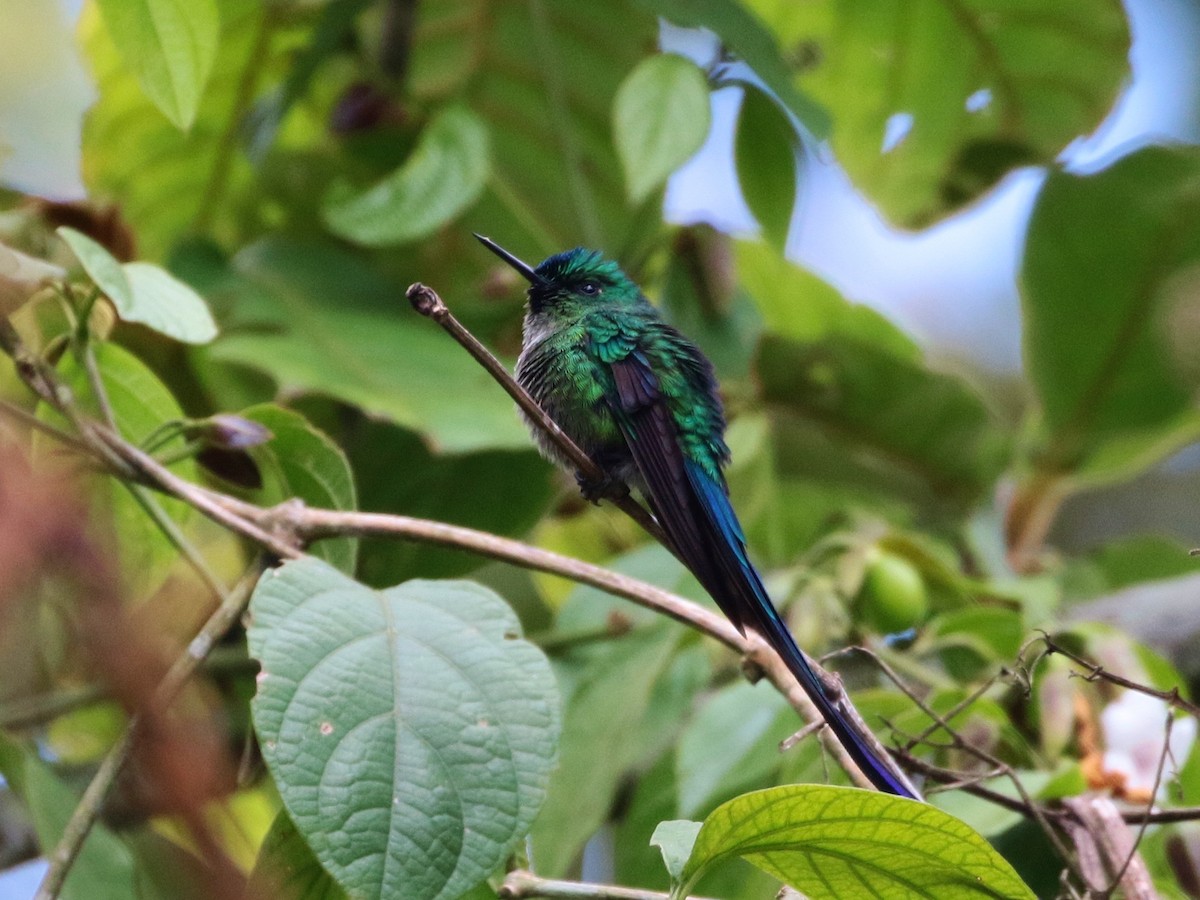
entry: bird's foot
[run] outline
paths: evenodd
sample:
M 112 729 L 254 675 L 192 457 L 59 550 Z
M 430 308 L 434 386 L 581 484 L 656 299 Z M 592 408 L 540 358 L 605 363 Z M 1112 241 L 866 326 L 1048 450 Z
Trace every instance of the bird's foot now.
M 622 479 L 612 474 L 606 474 L 599 479 L 591 478 L 580 472 L 576 472 L 576 480 L 582 495 L 586 501 L 597 504 L 606 499 L 615 499 L 628 493 L 628 488 Z

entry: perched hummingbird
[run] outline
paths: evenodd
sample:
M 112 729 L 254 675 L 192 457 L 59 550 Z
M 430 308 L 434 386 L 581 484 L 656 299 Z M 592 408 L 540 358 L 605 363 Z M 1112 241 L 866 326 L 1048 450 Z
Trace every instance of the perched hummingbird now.
M 618 265 L 595 251 L 578 248 L 551 256 L 533 268 L 486 237 L 475 237 L 530 282 L 517 380 L 561 427 L 607 473 L 603 484 L 593 484 L 576 475 L 587 498 L 596 499 L 618 481 L 640 489 L 678 555 L 742 634 L 748 626 L 764 637 L 783 659 L 857 765 L 879 790 L 914 798 L 915 791 L 893 773 L 846 722 L 807 663 L 767 593 L 747 554 L 743 532 L 730 502 L 722 470 L 730 458 L 724 438 L 725 421 L 712 366 L 696 345 L 667 323 Z M 538 428 L 532 430 L 545 457 L 569 470 L 573 466 Z

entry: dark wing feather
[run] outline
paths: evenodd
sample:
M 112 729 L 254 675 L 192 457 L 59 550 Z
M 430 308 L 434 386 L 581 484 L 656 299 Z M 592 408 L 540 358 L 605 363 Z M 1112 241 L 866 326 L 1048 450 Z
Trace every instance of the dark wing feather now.
M 634 461 L 645 483 L 655 514 L 683 560 L 733 623 L 743 633 L 745 622 L 742 608 L 721 589 L 721 566 L 712 558 L 713 538 L 710 526 L 689 478 L 686 463 L 669 410 L 659 392 L 657 379 L 650 367 L 636 352 L 610 364 L 617 394 L 614 412 Z
M 653 509 L 679 555 L 727 616 L 743 633 L 747 624 L 762 635 L 781 656 L 849 754 L 877 788 L 903 797 L 918 798 L 916 791 L 879 758 L 875 750 L 848 723 L 828 695 L 771 602 L 759 576 L 748 557 L 741 528 L 727 496 L 725 486 L 684 454 L 668 406 L 659 392 L 657 378 L 646 360 L 636 351 L 609 363 L 617 393 L 611 407 L 649 494 Z

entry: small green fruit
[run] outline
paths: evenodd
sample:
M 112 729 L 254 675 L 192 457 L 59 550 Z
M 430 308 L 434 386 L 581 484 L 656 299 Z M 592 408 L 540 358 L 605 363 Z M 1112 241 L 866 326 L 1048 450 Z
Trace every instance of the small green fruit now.
M 923 579 L 917 568 L 907 559 L 883 550 L 875 549 L 867 565 L 858 597 L 859 612 L 866 625 L 881 634 L 889 634 L 905 630 L 921 623 L 927 617 L 929 610 L 928 597 Z

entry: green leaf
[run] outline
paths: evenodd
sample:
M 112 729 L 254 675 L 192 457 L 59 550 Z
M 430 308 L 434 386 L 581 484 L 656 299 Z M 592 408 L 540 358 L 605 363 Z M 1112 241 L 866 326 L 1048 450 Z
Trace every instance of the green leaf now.
M 1200 378 L 1200 323 L 1194 299 L 1200 273 L 1200 244 L 1195 237 L 1200 220 L 1200 152 L 1193 149 L 1150 147 L 1124 158 L 1108 169 L 1089 177 L 1053 171 L 1040 194 L 1030 222 L 1022 272 L 1025 360 L 1041 406 L 1039 468 L 1089 484 L 1111 481 L 1145 467 L 1200 433 L 1196 399 Z
M 677 742 L 676 777 L 680 813 L 684 815 L 702 814 L 710 809 L 712 799 L 724 800 L 737 790 L 759 785 L 782 764 L 778 743 L 796 730 L 799 722 L 784 698 L 768 685 L 752 685 L 744 680 L 721 688 L 707 700 L 681 734 Z
M 146 94 L 177 127 L 185 130 L 193 124 L 201 96 L 216 57 L 219 31 L 218 9 L 214 0 L 97 0 L 108 31 L 127 65 L 134 71 Z
M 348 900 L 348 895 L 324 869 L 287 814 L 281 811 L 276 817 L 260 849 L 247 889 L 247 896 L 293 898 L 305 900 Z
M 796 135 L 790 123 L 774 101 L 755 88 L 746 85 L 736 130 L 735 143 L 735 160 L 739 183 L 744 199 L 757 220 L 766 239 L 781 251 L 786 243 L 796 196 Z
M 33 826 L 43 853 L 49 854 L 60 840 L 70 817 L 79 800 L 78 796 L 41 761 L 0 735 L 0 772 L 13 791 L 19 795 L 29 810 Z M 134 862 L 128 847 L 103 824 L 97 823 L 90 831 L 67 877 L 60 896 L 65 900 L 125 900 L 136 895 Z
M 881 488 L 918 501 L 949 509 L 970 506 L 988 491 L 1008 460 L 1010 439 L 983 401 L 962 379 L 927 369 L 921 363 L 897 358 L 870 343 L 839 333 L 805 344 L 768 336 L 761 343 L 756 366 L 765 402 L 773 407 L 779 427 L 792 430 L 778 438 L 789 445 L 781 460 L 792 474 L 819 477 L 819 470 L 799 452 L 807 442 L 831 476 L 850 482 L 872 480 Z
M 485 197 L 471 217 L 473 228 L 500 237 L 517 252 L 548 254 L 576 244 L 612 248 L 626 244 L 635 226 L 656 227 L 661 218 L 659 209 L 631 210 L 627 204 L 621 165 L 612 141 L 611 110 L 621 80 L 644 56 L 657 37 L 655 19 L 630 8 L 557 0 L 537 4 L 456 4 L 421 19 L 429 31 L 419 32 L 413 55 L 414 91 L 433 100 L 458 86 L 470 108 L 488 123 L 492 138 L 492 175 Z M 446 269 L 462 268 L 462 248 L 450 246 Z
M 325 868 L 351 896 L 425 899 L 455 897 L 473 887 L 500 865 L 527 831 L 544 798 L 559 729 L 558 695 L 550 669 L 540 651 L 520 638 L 519 621 L 498 596 L 474 583 L 413 581 L 376 593 L 314 558 L 304 558 L 265 575 L 251 598 L 250 650 L 263 666 L 252 711 L 263 752 L 292 820 Z
M 112 301 L 121 319 L 141 323 L 154 330 L 183 342 L 197 344 L 207 343 L 217 336 L 217 328 L 206 303 L 193 289 L 156 265 L 142 262 L 120 263 L 100 244 L 74 229 L 62 226 L 57 232 L 71 248 L 88 274 L 96 284 Z
M 263 486 L 255 498 L 262 505 L 272 505 L 297 496 L 310 506 L 353 511 L 357 506 L 353 474 L 345 455 L 339 447 L 297 413 L 272 404 L 264 404 L 241 411 L 240 415 L 265 426 L 273 436 L 268 442 L 253 448 L 249 452 L 263 477 Z M 311 552 L 347 574 L 354 574 L 358 542 L 352 536 L 317 541 Z
M 94 498 L 93 515 L 100 533 L 121 535 L 116 549 L 132 596 L 144 598 L 162 584 L 180 554 L 125 487 L 115 479 L 98 477 Z M 103 386 L 122 436 L 137 445 L 165 423 L 180 420 L 184 413 L 170 391 L 144 363 L 119 345 L 106 343 L 93 346 Z M 91 415 L 100 415 L 87 374 L 71 354 L 61 361 L 58 369 L 80 408 Z M 196 514 L 189 504 L 167 497 L 156 497 L 162 509 L 186 531 Z M 197 481 L 198 473 L 194 461 L 187 457 L 169 465 L 170 471 L 189 481 Z M 41 405 L 38 415 L 62 427 L 68 425 L 57 412 Z M 159 449 L 168 454 L 183 447 L 183 437 L 173 438 Z M 39 452 L 54 453 L 58 448 L 48 440 L 38 439 Z
M 464 107 L 454 106 L 440 112 L 423 130 L 415 149 L 403 165 L 378 183 L 364 191 L 357 191 L 346 182 L 335 182 L 323 204 L 323 217 L 330 229 L 341 237 L 369 246 L 381 246 L 415 241 L 428 236 L 467 209 L 479 198 L 489 175 L 489 143 L 487 126 L 473 113 Z
M 141 323 L 161 333 L 186 343 L 201 344 L 211 341 L 217 334 L 217 327 L 205 302 L 193 289 L 156 265 L 143 262 L 130 262 L 123 266 L 132 294 L 133 305 L 125 310 L 118 306 L 118 312 L 124 319 Z
M 490 450 L 449 455 L 431 453 L 416 432 L 380 422 L 369 422 L 357 426 L 346 445 L 364 510 L 382 512 L 402 510 L 409 516 L 431 518 L 507 536 L 520 536 L 536 525 L 556 493 L 553 469 L 532 450 Z M 481 566 L 480 558 L 457 550 L 386 539 L 363 539 L 357 576 L 369 585 L 384 586 L 412 577 L 442 578 L 459 576 Z
M 762 530 L 772 540 L 771 549 L 792 553 L 797 539 L 812 540 L 812 524 L 851 505 L 872 507 L 894 519 L 898 501 L 930 511 L 953 512 L 978 500 L 988 491 L 1009 460 L 1011 441 L 1003 424 L 969 385 L 957 377 L 928 369 L 915 343 L 876 311 L 847 301 L 831 287 L 783 258 L 781 254 L 761 243 L 740 243 L 737 248 L 739 277 L 760 308 L 771 332 L 760 342 L 756 367 L 763 397 L 770 406 L 774 455 L 764 454 L 751 466 L 761 470 L 758 483 L 761 501 L 773 514 Z M 750 508 L 744 520 L 753 540 L 758 529 Z M 779 526 L 791 520 L 804 527 L 798 532 L 787 532 Z M 793 541 L 779 541 L 785 532 Z
M 240 246 L 249 231 L 281 228 L 278 214 L 282 205 L 290 210 L 315 203 L 317 194 L 300 179 L 295 164 L 287 166 L 288 199 L 267 204 L 265 194 L 281 192 L 276 166 L 255 166 L 235 144 L 239 136 L 229 128 L 242 115 L 247 77 L 264 86 L 281 74 L 307 36 L 307 17 L 317 15 L 318 6 L 291 7 L 287 16 L 273 14 L 267 4 L 218 0 L 220 31 L 213 71 L 190 128 L 183 133 L 164 117 L 143 92 L 102 22 L 94 4 L 84 4 L 80 19 L 79 36 L 100 97 L 85 118 L 83 138 L 84 178 L 90 195 L 120 198 L 120 214 L 136 234 L 140 258 L 159 261 L 183 233 L 212 231 L 228 246 Z M 276 146 L 295 149 L 326 133 L 325 107 L 320 103 L 291 110 L 287 127 Z
M 743 795 L 719 807 L 705 821 L 683 874 L 683 887 L 672 896 L 684 896 L 707 867 L 733 856 L 742 857 L 805 894 L 823 897 L 869 896 L 883 900 L 920 897 L 989 898 L 1012 900 L 1034 896 L 1008 864 L 981 836 L 957 819 L 933 806 L 876 792 L 830 786 L 790 785 Z
M 804 341 L 817 341 L 831 334 L 850 335 L 898 358 L 919 361 L 922 355 L 915 342 L 889 320 L 869 307 L 848 301 L 832 285 L 789 260 L 776 249 L 762 242 L 737 241 L 735 251 L 739 281 L 753 298 L 763 318 L 766 329 L 779 336 Z
M 270 375 L 285 389 L 329 395 L 419 431 L 437 449 L 459 452 L 488 448 L 529 448 L 529 438 L 516 416 L 510 399 L 476 362 L 436 326 L 413 313 L 392 285 L 366 264 L 332 245 L 273 239 L 245 248 L 234 261 L 240 277 L 227 287 L 228 301 L 248 328 L 232 328 L 210 350 L 214 361 L 239 363 Z
M 657 683 L 669 669 L 682 634 L 682 627 L 636 609 L 593 588 L 576 587 L 560 613 L 556 627 L 567 633 L 602 627 L 610 614 L 618 610 L 638 626 L 618 640 L 578 647 L 556 668 L 562 680 L 571 686 L 565 704 L 563 735 L 559 762 L 552 778 L 547 802 L 532 831 L 533 855 L 540 873 L 559 878 L 567 872 L 585 843 L 605 821 L 623 777 L 641 756 L 644 749 L 631 739 L 613 741 L 612 736 L 641 734 Z M 665 549 L 655 546 L 628 555 L 612 565 L 617 571 L 675 589 L 683 576 L 682 567 Z
M 662 54 L 645 59 L 626 77 L 616 95 L 613 112 L 613 130 L 616 146 L 624 171 L 629 197 L 635 204 L 642 200 L 702 146 L 709 128 L 710 116 L 708 85 L 704 76 L 691 61 L 675 54 Z
M 1011 0 L 975 0 L 969 3 L 930 2 L 918 4 L 824 0 L 801 3 L 747 0 L 783 47 L 810 48 L 807 64 L 797 66 L 795 75 L 809 95 L 837 113 L 831 141 L 834 154 L 853 180 L 893 222 L 909 227 L 924 225 L 974 200 L 1016 167 L 1052 162 L 1071 141 L 1094 130 L 1107 115 L 1129 75 L 1129 27 L 1121 4 L 1115 0 L 1061 0 L 1047 15 L 1031 15 L 1028 4 Z
M 750 66 L 769 89 L 815 138 L 825 138 L 830 130 L 829 114 L 822 106 L 797 88 L 774 35 L 755 12 L 735 0 L 635 0 L 637 5 L 682 27 L 705 28 L 717 34 L 725 45 Z
M 136 304 L 128 277 L 121 263 L 110 254 L 106 248 L 90 237 L 72 228 L 60 227 L 56 232 L 68 245 L 87 273 L 101 290 L 105 292 L 117 307 L 118 311 L 132 309 Z
M 671 820 L 658 823 L 650 839 L 650 845 L 660 849 L 664 863 L 673 884 L 678 883 L 703 823 L 687 820 Z

